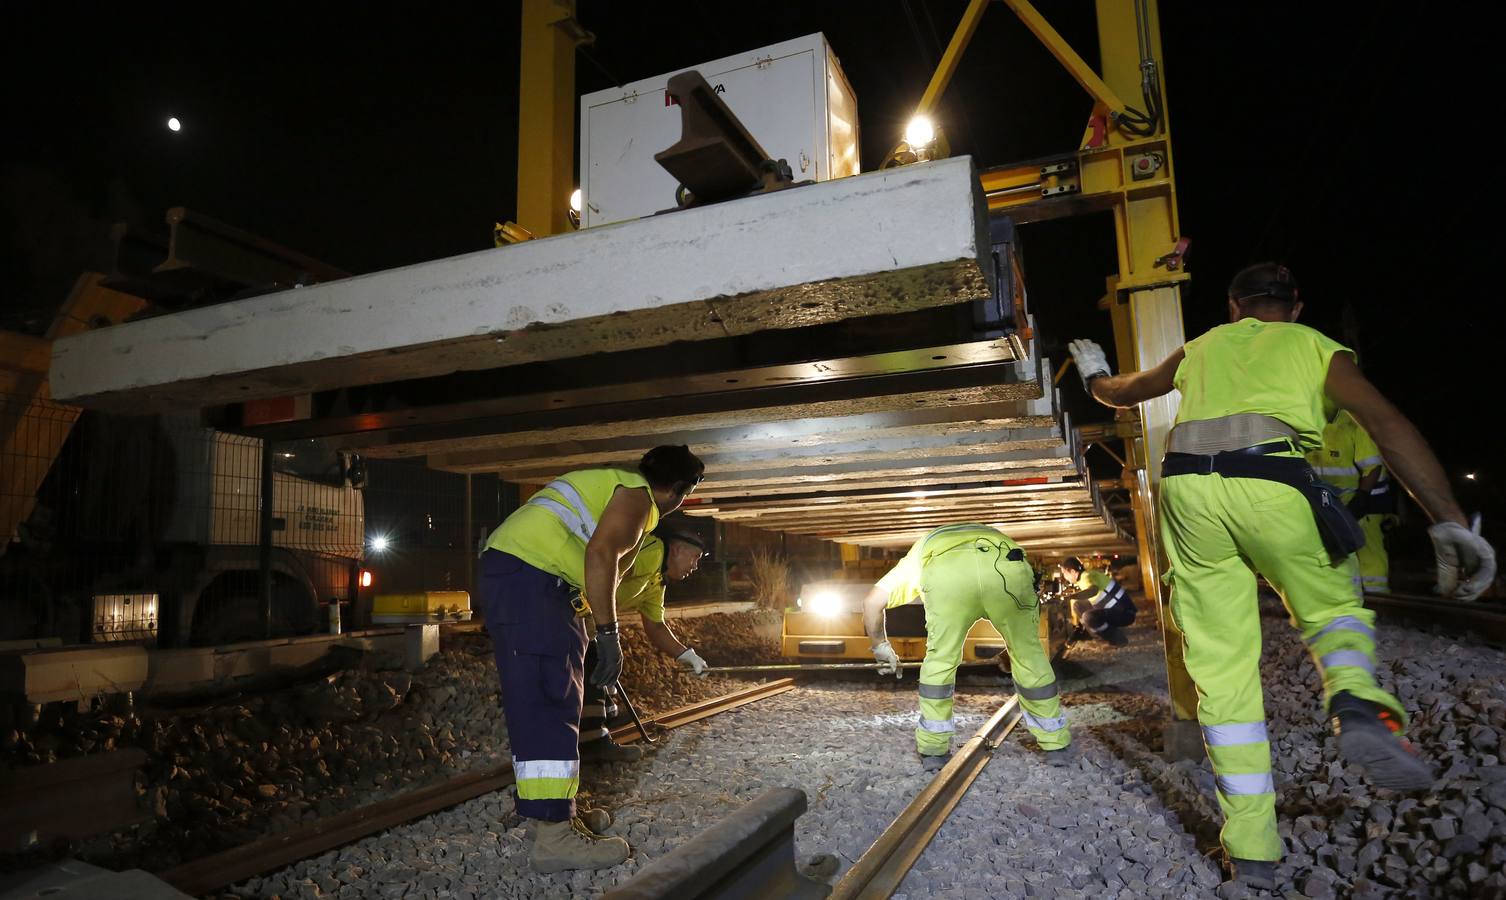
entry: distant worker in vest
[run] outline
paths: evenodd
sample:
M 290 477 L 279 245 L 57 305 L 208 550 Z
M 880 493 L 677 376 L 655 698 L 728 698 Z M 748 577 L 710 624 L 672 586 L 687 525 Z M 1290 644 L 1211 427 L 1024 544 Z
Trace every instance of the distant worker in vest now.
M 1277 263 L 1261 263 L 1238 272 L 1228 289 L 1229 324 L 1217 326 L 1145 371 L 1113 376 L 1102 349 L 1091 341 L 1073 341 L 1070 348 L 1089 394 L 1108 406 L 1128 408 L 1178 389 L 1182 401 L 1161 470 L 1160 533 L 1169 558 L 1170 608 L 1185 637 L 1185 663 L 1199 694 L 1198 714 L 1225 818 L 1221 838 L 1236 880 L 1255 887 L 1275 888 L 1275 863 L 1282 855 L 1260 678 L 1261 627 L 1256 590 L 1257 572 L 1280 594 L 1318 666 L 1341 757 L 1363 768 L 1373 785 L 1412 792 L 1432 786 L 1432 771 L 1399 735 L 1407 720 L 1400 701 L 1377 686 L 1373 613 L 1363 607 L 1351 556 L 1360 529 L 1341 504 L 1317 482 L 1303 454 L 1318 448 L 1333 408 L 1348 410 L 1375 438 L 1386 462 L 1435 523 L 1429 530 L 1435 551 L 1439 594 L 1473 600 L 1492 582 L 1495 552 L 1467 522 L 1431 449 L 1413 425 L 1363 377 L 1346 348 L 1296 321 L 1303 307 L 1292 272 Z
M 480 595 L 500 677 L 502 705 L 513 757 L 517 813 L 536 822 L 530 863 L 542 873 L 620 865 L 631 852 L 622 838 L 599 836 L 611 817 L 602 810 L 577 810 L 575 800 L 579 782 L 578 732 L 586 677 L 597 687 L 616 684 L 622 668 L 616 597 L 619 583 L 642 542 L 664 516 L 677 509 L 702 478 L 704 465 L 686 446 L 660 446 L 643 455 L 636 471 L 613 469 L 579 469 L 549 483 L 512 514 L 491 535 L 481 561 Z M 595 618 L 595 665 L 588 674 L 583 666 L 588 640 L 585 616 Z
M 1123 629 L 1134 622 L 1136 609 L 1127 590 L 1106 571 L 1086 568 L 1077 557 L 1069 557 L 1060 564 L 1059 569 L 1062 578 L 1069 586 L 1068 590 L 1072 598 L 1073 619 L 1086 635 L 1122 647 L 1128 641 Z
M 676 660 L 693 675 L 704 676 L 708 664 L 696 651 L 678 640 L 665 620 L 666 583 L 682 581 L 695 572 L 707 552 L 708 542 L 683 513 L 664 518 L 654 533 L 645 538 L 630 569 L 617 588 L 617 613 L 634 612 L 639 613 L 646 638 L 657 651 Z M 607 691 L 588 682 L 585 689 L 579 736 L 581 760 L 617 762 L 635 761 L 643 756 L 641 747 L 619 745 L 609 737 L 608 720 L 616 714 L 615 700 Z M 595 657 L 594 649 L 587 651 L 586 670 L 591 671 Z
M 1057 680 L 1039 635 L 1039 602 L 1034 571 L 1019 546 L 1000 531 L 981 524 L 959 524 L 936 529 L 915 543 L 897 565 L 867 593 L 864 604 L 865 627 L 880 673 L 900 676 L 900 659 L 887 638 L 885 610 L 920 599 L 925 611 L 927 646 L 919 677 L 919 720 L 915 735 L 924 769 L 939 770 L 949 756 L 954 727 L 953 709 L 956 675 L 968 630 L 981 618 L 988 617 L 1004 639 L 1013 678 L 1026 725 L 1051 763 L 1066 763 L 1070 736 L 1060 702 Z
M 1339 489 L 1341 499 L 1360 522 L 1366 542 L 1356 553 L 1361 588 L 1368 592 L 1389 592 L 1389 559 L 1386 543 L 1390 529 L 1395 528 L 1397 500 L 1378 448 L 1372 438 L 1347 411 L 1340 410 L 1324 427 L 1322 448 L 1307 455 L 1308 459 L 1321 480 Z

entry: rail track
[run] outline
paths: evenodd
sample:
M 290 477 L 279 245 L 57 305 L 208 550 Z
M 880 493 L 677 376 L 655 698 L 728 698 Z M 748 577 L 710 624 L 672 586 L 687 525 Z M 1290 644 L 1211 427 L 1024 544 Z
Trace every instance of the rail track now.
M 1506 646 L 1506 605 L 1486 601 L 1464 602 L 1432 596 L 1366 592 L 1365 604 L 1385 619 L 1401 624 L 1425 628 L 1435 627 L 1452 634 L 1467 635 L 1498 646 Z
M 185 894 L 203 895 L 345 845 L 511 785 L 514 777 L 510 762 L 468 773 L 375 803 L 319 819 L 307 825 L 199 859 L 156 874 Z M 794 689 L 795 679 L 782 678 L 674 710 L 643 722 L 646 729 L 669 730 Z M 624 743 L 641 739 L 643 733 L 631 723 L 613 730 L 613 738 Z

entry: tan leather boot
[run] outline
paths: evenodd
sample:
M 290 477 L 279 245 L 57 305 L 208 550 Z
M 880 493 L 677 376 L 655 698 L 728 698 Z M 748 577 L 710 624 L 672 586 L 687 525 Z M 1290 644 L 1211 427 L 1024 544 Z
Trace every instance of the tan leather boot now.
M 609 868 L 625 861 L 630 853 L 628 844 L 620 838 L 595 836 L 577 823 L 578 819 L 559 822 L 535 822 L 535 835 L 529 861 L 535 871 L 547 874 L 568 870 Z
M 613 820 L 611 814 L 603 809 L 587 808 L 577 805 L 577 815 L 574 820 L 594 835 L 602 835 L 607 828 L 611 826 Z M 533 819 L 524 819 L 524 835 L 530 840 L 535 837 L 537 820 Z

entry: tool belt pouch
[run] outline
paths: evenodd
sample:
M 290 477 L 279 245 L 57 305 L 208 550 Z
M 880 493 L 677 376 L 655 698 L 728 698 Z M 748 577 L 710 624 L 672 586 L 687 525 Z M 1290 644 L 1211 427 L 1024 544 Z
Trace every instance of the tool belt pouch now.
M 1301 458 L 1227 452 L 1211 455 L 1168 453 L 1163 462 L 1162 477 L 1195 474 L 1219 474 L 1225 477 L 1254 478 L 1286 484 L 1301 492 L 1312 508 L 1320 536 L 1331 559 L 1336 563 L 1364 546 L 1365 536 L 1358 520 L 1340 500 L 1336 488 L 1318 480 L 1312 468 Z

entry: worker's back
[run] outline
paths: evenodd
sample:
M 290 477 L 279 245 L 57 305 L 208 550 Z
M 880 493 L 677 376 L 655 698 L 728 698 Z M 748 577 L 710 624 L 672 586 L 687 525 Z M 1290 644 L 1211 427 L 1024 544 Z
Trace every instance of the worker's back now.
M 560 577 L 577 588 L 584 588 L 585 548 L 596 528 L 596 524 L 619 486 L 651 492 L 650 484 L 641 473 L 626 469 L 578 469 L 552 481 L 511 514 L 490 535 L 487 546 L 510 554 L 537 568 Z M 652 506 L 645 533 L 658 525 L 658 508 Z
M 1331 408 L 1323 393 L 1331 355 L 1348 349 L 1311 328 L 1293 322 L 1268 322 L 1249 317 L 1215 328 L 1185 345 L 1185 356 L 1174 377 L 1175 387 L 1183 394 L 1177 422 L 1207 420 L 1245 413 L 1261 414 L 1277 418 L 1299 434 L 1305 447 L 1318 448 Z

